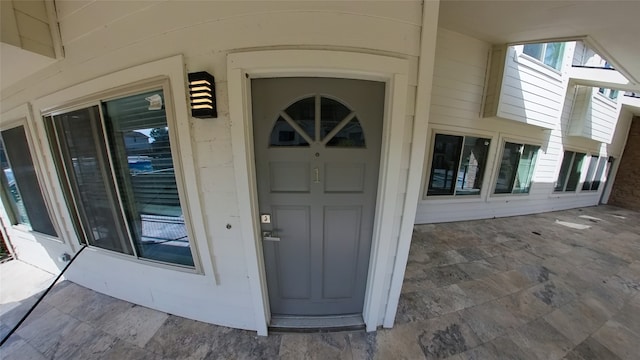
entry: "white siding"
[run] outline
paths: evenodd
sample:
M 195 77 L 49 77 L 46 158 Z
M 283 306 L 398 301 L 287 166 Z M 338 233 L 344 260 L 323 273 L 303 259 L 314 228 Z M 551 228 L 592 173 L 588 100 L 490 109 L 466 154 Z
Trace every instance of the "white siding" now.
M 498 117 L 550 129 L 555 128 L 562 109 L 567 82 L 562 75 L 571 65 L 573 53 L 573 43 L 567 43 L 561 73 L 550 68 L 522 53 L 522 46 L 494 47 L 492 55 L 492 62 L 486 97 L 485 117 Z
M 2 1 L 2 42 L 4 42 L 29 51 L 52 58 L 56 58 L 56 52 L 50 26 L 50 22 L 47 7 L 44 0 L 33 0 L 29 1 Z
M 605 60 L 585 43 L 586 42 L 580 41 L 576 41 L 575 48 L 572 61 L 572 65 L 578 66 L 601 67 L 605 66 Z
M 573 57 L 572 61 L 572 65 L 583 65 L 583 61 L 584 61 L 587 49 L 586 44 L 582 41 L 576 41 Z
M 499 55 L 500 49 L 476 39 L 440 28 L 439 30 L 434 75 L 436 80 L 433 87 L 432 104 L 423 184 L 423 194 L 425 196 L 433 147 L 431 137 L 434 132 L 457 133 L 490 137 L 491 141 L 487 167 L 485 171 L 482 196 L 473 198 L 459 197 L 455 198 L 425 197 L 419 202 L 415 223 L 431 223 L 508 216 L 543 212 L 597 204 L 603 187 L 596 192 L 580 192 L 568 194 L 553 193 L 553 188 L 558 174 L 564 148 L 602 156 L 616 156 L 626 133 L 623 129 L 617 131 L 610 146 L 589 139 L 568 136 L 571 111 L 574 100 L 575 87 L 566 87 L 566 79 L 558 79 L 526 70 L 509 55 L 506 60 L 514 67 L 518 66 L 520 79 L 528 79 L 529 84 L 522 86 L 512 83 L 512 88 L 533 89 L 530 93 L 520 89 L 521 98 L 510 96 L 513 101 L 531 100 L 520 111 L 526 111 L 527 117 L 537 117 L 537 127 L 506 119 L 480 117 L 485 69 L 488 54 Z M 500 163 L 502 139 L 511 139 L 533 144 L 541 145 L 542 149 L 537 160 L 531 191 L 528 195 L 496 196 L 490 195 Z M 490 77 L 487 82 L 488 96 L 496 85 Z M 541 113 L 546 114 L 544 120 L 547 129 L 540 127 Z M 460 63 L 456 69 L 444 64 Z M 467 75 L 464 81 L 460 80 L 460 73 Z M 552 89 L 548 94 L 539 89 Z M 546 78 L 551 80 L 549 84 L 542 82 Z M 485 112 L 490 105 L 489 100 L 485 106 Z M 457 52 L 448 51 L 456 47 Z
M 572 111 L 569 135 L 574 136 L 578 136 L 608 144 L 612 141 L 620 111 L 621 101 L 612 99 L 598 92 L 598 88 L 594 88 L 585 86 L 577 86 L 575 102 Z
M 106 74 L 177 54 L 183 54 L 187 71 L 207 71 L 215 76 L 219 118 L 215 119 L 189 119 L 197 182 L 186 186 L 197 186 L 201 199 L 207 239 L 196 239 L 196 243 L 206 242 L 212 250 L 211 254 L 201 253 L 201 257 L 211 256 L 214 269 L 204 269 L 206 275 L 197 275 L 134 262 L 122 257 L 105 255 L 100 251 L 89 250 L 82 254 L 68 274 L 69 279 L 102 292 L 160 310 L 213 323 L 248 329 L 256 329 L 251 297 L 260 295 L 250 293 L 240 229 L 231 143 L 226 76 L 226 57 L 228 53 L 246 48 L 259 49 L 281 49 L 298 47 L 347 50 L 404 57 L 412 64 L 408 90 L 411 95 L 416 93 L 417 56 L 420 52 L 421 2 L 330 2 L 312 1 L 295 3 L 281 2 L 151 2 L 57 1 L 61 29 L 66 58 L 2 91 L 2 108 L 9 109 L 60 90 Z M 43 256 L 30 256 L 37 265 L 37 259 L 58 257 L 61 247 L 43 243 L 35 247 L 18 239 L 14 243 L 19 251 L 32 252 L 39 251 Z M 406 136 L 402 165 L 402 181 L 406 183 L 411 136 Z M 402 202 L 398 202 L 394 221 L 399 224 L 402 214 Z M 415 100 L 407 101 L 408 114 L 414 113 Z M 408 116 L 405 124 L 410 134 L 413 116 Z M 58 194 L 59 207 L 63 206 L 62 196 Z M 397 226 L 394 235 L 397 243 L 398 230 Z M 404 190 L 397 196 L 403 199 Z M 185 118 L 189 114 L 176 114 Z

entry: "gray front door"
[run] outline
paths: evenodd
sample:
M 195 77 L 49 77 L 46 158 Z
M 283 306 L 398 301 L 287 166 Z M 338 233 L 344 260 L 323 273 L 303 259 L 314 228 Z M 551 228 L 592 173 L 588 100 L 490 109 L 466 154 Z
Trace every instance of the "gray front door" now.
M 271 311 L 273 315 L 334 315 L 362 313 L 373 229 L 380 154 L 385 85 L 379 82 L 328 78 L 278 78 L 251 80 L 254 138 L 259 204 L 261 216 L 261 227 L 264 237 L 263 246 Z

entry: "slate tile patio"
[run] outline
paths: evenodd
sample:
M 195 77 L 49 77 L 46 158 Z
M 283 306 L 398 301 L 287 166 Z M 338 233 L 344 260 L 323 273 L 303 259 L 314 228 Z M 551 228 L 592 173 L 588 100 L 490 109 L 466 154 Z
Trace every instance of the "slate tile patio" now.
M 395 327 L 371 333 L 357 332 L 316 333 L 309 334 L 273 333 L 268 337 L 258 337 L 255 333 L 197 322 L 142 307 L 95 292 L 67 281 L 58 284 L 7 343 L 0 348 L 0 359 L 392 359 L 436 359 L 609 360 L 638 359 L 640 352 L 640 213 L 607 206 L 601 206 L 527 216 L 415 226 Z M 0 333 L 5 334 L 34 301 L 33 297 L 0 316 Z M 566 225 L 577 224 L 589 227 L 581 230 Z

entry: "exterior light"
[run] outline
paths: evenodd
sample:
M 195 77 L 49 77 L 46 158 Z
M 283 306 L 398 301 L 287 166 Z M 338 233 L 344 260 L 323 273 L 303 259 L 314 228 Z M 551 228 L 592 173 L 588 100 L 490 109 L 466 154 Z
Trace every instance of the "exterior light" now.
M 198 118 L 217 118 L 217 108 L 215 96 L 215 81 L 212 75 L 203 71 L 203 72 L 188 73 L 191 112 L 192 116 Z

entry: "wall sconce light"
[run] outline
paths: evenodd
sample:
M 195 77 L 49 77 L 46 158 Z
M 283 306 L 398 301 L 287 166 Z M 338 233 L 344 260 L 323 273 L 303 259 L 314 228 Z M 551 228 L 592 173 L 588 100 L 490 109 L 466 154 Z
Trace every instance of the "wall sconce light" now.
M 188 73 L 191 112 L 193 117 L 200 118 L 217 118 L 217 108 L 215 96 L 215 88 L 214 77 L 210 74 L 203 71 L 203 72 Z

